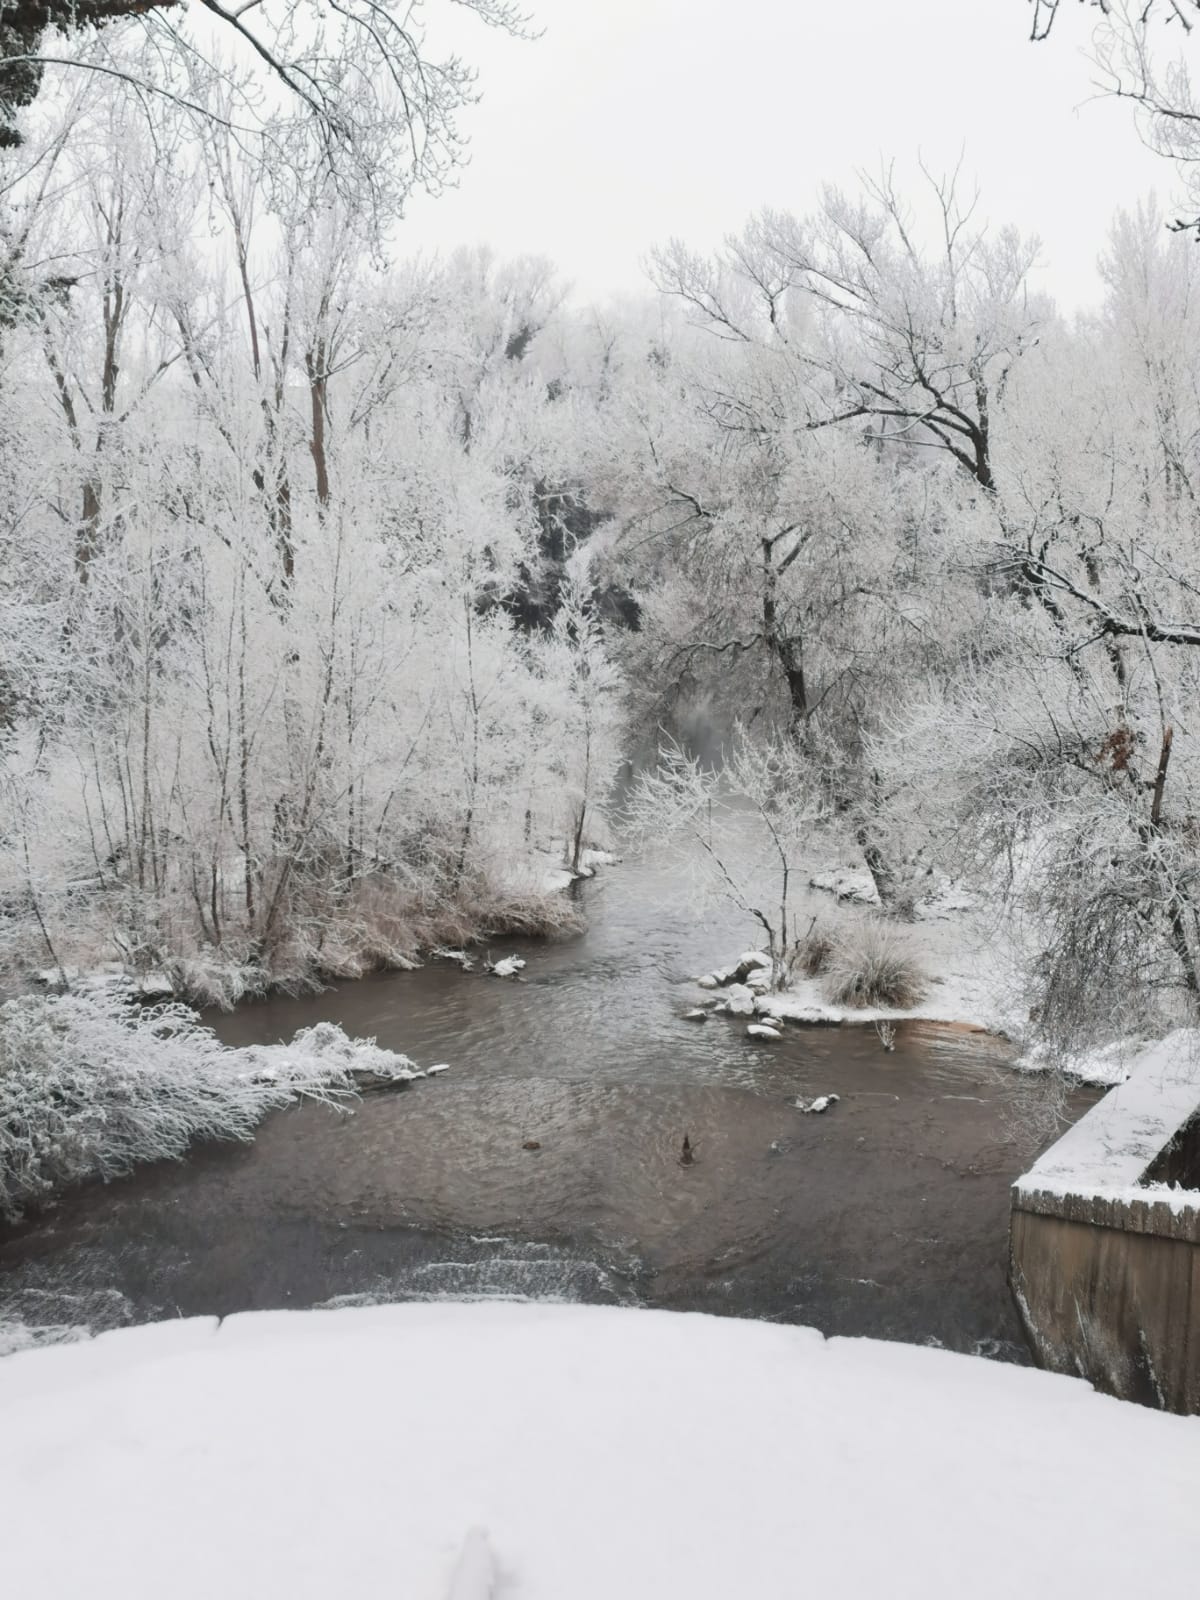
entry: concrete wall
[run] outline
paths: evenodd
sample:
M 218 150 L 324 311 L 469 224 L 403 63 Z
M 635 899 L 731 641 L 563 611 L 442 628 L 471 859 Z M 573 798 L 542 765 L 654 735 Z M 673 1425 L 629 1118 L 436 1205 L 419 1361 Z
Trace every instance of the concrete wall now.
M 1164 1206 L 1080 1196 L 1039 1196 L 1014 1192 L 1010 1242 L 1010 1283 L 1038 1362 L 1051 1370 L 1080 1375 L 1106 1393 L 1175 1412 L 1200 1415 L 1200 1221 L 1194 1212 L 1181 1214 Z
M 1200 1030 L 1182 1029 L 1145 1048 L 1128 1063 L 1124 1078 L 1041 1156 L 1013 1188 L 1010 1239 L 1010 1283 L 1037 1360 L 1049 1369 L 1082 1376 L 1104 1392 L 1176 1412 L 1200 1414 Z

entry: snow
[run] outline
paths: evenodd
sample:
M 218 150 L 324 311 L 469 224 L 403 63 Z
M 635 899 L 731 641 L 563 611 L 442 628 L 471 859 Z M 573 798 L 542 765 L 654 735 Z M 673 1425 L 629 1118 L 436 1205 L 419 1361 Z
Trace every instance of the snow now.
M 822 978 L 797 977 L 783 990 L 757 996 L 756 1012 L 801 1024 L 843 1025 L 918 1020 L 950 1024 L 1017 1038 L 1028 1020 L 1021 1010 L 1022 985 L 1016 980 L 1024 957 L 1013 948 L 1009 930 L 997 928 L 979 907 L 969 910 L 949 907 L 958 896 L 946 891 L 946 913 L 921 922 L 911 935 L 914 952 L 931 978 L 920 1002 L 908 1009 L 881 1006 L 851 1007 L 832 1003 L 826 998 Z M 762 952 L 745 952 L 734 967 L 715 969 L 698 982 L 705 989 L 720 987 L 725 976 L 754 957 L 769 965 L 769 958 Z
M 0 1364 L 0 1503 L 4 1508 L 4 1592 L 47 1600 L 212 1600 L 324 1600 L 332 1594 L 362 1600 L 667 1600 L 793 1600 L 802 1594 L 840 1600 L 1003 1600 L 1051 1593 L 1058 1600 L 1104 1600 L 1145 1591 L 1192 1593 L 1200 1550 L 1194 1495 L 1200 1464 L 1200 1423 L 1100 1397 L 1081 1381 L 926 1348 L 822 1336 L 812 1330 L 731 1319 L 607 1308 L 447 1303 L 178 1321 L 107 1334 L 90 1343 L 23 1352 Z
M 976 896 L 965 890 L 959 885 L 947 880 L 915 905 L 914 912 L 918 920 L 935 920 L 974 910 L 978 904 Z
M 1053 1064 L 1068 1077 L 1074 1077 L 1090 1084 L 1109 1086 L 1124 1082 L 1129 1074 L 1131 1061 L 1150 1046 L 1147 1041 L 1122 1038 L 1079 1054 L 1053 1059 Z M 1035 1047 L 1028 1052 L 1018 1064 L 1022 1069 L 1030 1071 L 1044 1071 L 1051 1065 L 1052 1059 L 1047 1051 L 1040 1047 Z
M 746 1032 L 750 1037 L 769 1040 L 777 1040 L 782 1038 L 781 1031 L 767 1022 L 747 1025 Z
M 757 1001 L 754 991 L 744 984 L 730 984 L 726 991 L 726 997 L 717 1008 L 735 1016 L 749 1016 L 754 1014 Z
M 515 884 L 524 884 L 532 871 L 538 889 L 545 893 L 561 892 L 580 879 L 595 877 L 597 868 L 618 864 L 622 858 L 613 852 L 596 848 L 588 848 L 580 851 L 578 871 L 566 864 L 572 854 L 571 846 L 565 841 L 552 843 L 551 849 L 533 852 L 528 863 L 511 865 L 508 871 L 508 879 Z
M 401 1085 L 426 1075 L 410 1058 L 367 1039 L 352 1039 L 329 1020 L 298 1031 L 290 1044 L 226 1048 L 190 1009 L 172 1004 L 152 1009 L 130 1004 L 126 994 L 96 989 L 59 995 L 26 995 L 0 1005 L 0 1215 L 13 1219 L 32 1203 L 44 1203 L 55 1191 L 85 1179 L 121 1177 L 139 1163 L 180 1157 L 193 1141 L 208 1138 L 249 1139 L 266 1113 L 306 1097 L 342 1107 L 363 1089 Z
M 517 975 L 526 965 L 525 960 L 515 955 L 511 955 L 491 964 L 488 969 L 492 975 L 503 978 Z
M 987 1007 L 973 1005 L 963 999 L 959 986 L 933 986 L 925 998 L 916 1005 L 907 1009 L 876 1006 L 868 1007 L 850 1007 L 834 1005 L 823 997 L 820 979 L 801 979 L 785 990 L 759 1000 L 759 1008 L 781 1018 L 803 1023 L 838 1024 L 871 1024 L 881 1021 L 922 1020 L 961 1024 L 983 1030 L 988 1026 L 981 1018 L 987 1015 Z
M 29 1324 L 0 1317 L 0 1359 L 20 1351 L 52 1344 L 83 1341 L 90 1336 L 90 1329 L 86 1326 L 62 1323 L 56 1324 Z
M 541 878 L 541 887 L 546 893 L 560 892 L 568 888 L 576 879 L 576 874 L 566 867 L 552 867 L 546 869 Z
M 864 869 L 843 867 L 813 875 L 809 881 L 811 887 L 833 894 L 837 900 L 875 906 L 880 904 L 878 891 L 870 873 Z
M 121 963 L 108 962 L 87 970 L 74 966 L 40 969 L 30 974 L 33 983 L 52 992 L 62 992 L 65 982 L 71 989 L 89 993 L 127 994 L 146 1002 L 172 999 L 175 993 L 175 985 L 168 974 L 157 970 L 142 974 L 130 973 Z
M 497 1572 L 485 1531 L 474 1527 L 468 1532 L 458 1565 L 453 1576 L 447 1600 L 490 1600 L 496 1591 Z
M 799 1098 L 795 1101 L 796 1108 L 805 1114 L 822 1114 L 839 1101 L 841 1097 L 835 1093 L 817 1096 L 810 1101 Z
M 597 867 L 619 864 L 622 860 L 621 856 L 611 851 L 595 848 L 589 848 L 582 851 L 580 857 L 580 867 L 593 869 Z
M 1181 1029 L 1144 1048 L 1126 1063 L 1127 1078 L 1115 1086 L 1078 1122 L 1068 1129 L 1015 1185 L 1021 1200 L 1032 1204 L 1038 1195 L 1049 1197 L 1084 1196 L 1127 1204 L 1133 1201 L 1164 1203 L 1176 1214 L 1200 1214 L 1200 1192 L 1140 1181 L 1176 1132 L 1200 1111 L 1200 1030 Z
M 438 946 L 429 951 L 432 958 L 454 962 L 461 967 L 464 972 L 469 972 L 473 970 L 475 965 L 475 959 L 470 953 L 463 949 Z

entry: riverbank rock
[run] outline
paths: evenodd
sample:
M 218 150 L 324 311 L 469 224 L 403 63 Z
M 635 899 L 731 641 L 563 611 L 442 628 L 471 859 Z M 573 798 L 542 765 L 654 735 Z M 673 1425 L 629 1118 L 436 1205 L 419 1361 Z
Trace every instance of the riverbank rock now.
M 737 986 L 748 987 L 759 993 L 769 990 L 773 977 L 774 968 L 771 958 L 763 952 L 752 951 L 742 954 L 736 963 L 724 968 L 718 968 L 696 979 L 697 985 L 706 989 L 727 988 Z
M 840 1097 L 835 1093 L 818 1096 L 809 1101 L 799 1098 L 795 1101 L 796 1108 L 805 1114 L 821 1114 L 825 1112 L 838 1102 Z
M 750 988 L 741 984 L 731 984 L 728 989 L 727 997 L 717 1008 L 731 1015 L 738 1016 L 751 1016 L 755 1013 L 756 996 Z
M 463 971 L 468 972 L 475 970 L 476 961 L 466 950 L 437 947 L 430 953 L 434 958 L 451 961 L 459 965 Z

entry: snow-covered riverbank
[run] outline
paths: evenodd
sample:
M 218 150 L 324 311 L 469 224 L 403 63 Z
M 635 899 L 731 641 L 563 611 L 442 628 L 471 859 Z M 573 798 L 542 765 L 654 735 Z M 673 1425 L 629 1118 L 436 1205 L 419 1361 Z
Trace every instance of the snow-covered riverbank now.
M 1139 1592 L 1152 1565 L 1157 1586 L 1187 1593 L 1200 1559 L 1200 1530 L 1191 1505 L 1200 1458 L 1200 1421 L 1158 1414 L 1099 1396 L 1079 1381 L 917 1347 L 822 1337 L 811 1330 L 688 1315 L 542 1306 L 439 1304 L 173 1322 L 107 1335 L 91 1343 L 23 1353 L 0 1366 L 0 1502 L 5 1506 L 5 1578 L 13 1593 L 63 1600 L 76 1595 L 254 1600 L 342 1595 L 384 1600 L 583 1600 L 818 1596 L 851 1600 L 1054 1594 L 1058 1600 L 1105 1600 Z M 1120 1512 L 1095 1488 L 1105 1472 L 1122 1476 Z
M 364 1089 L 402 1085 L 447 1070 L 445 1062 L 422 1067 L 402 1053 L 378 1047 L 374 1039 L 352 1039 L 330 1020 L 298 1031 L 290 1043 L 228 1048 L 187 1008 L 173 1004 L 147 1009 L 129 1003 L 126 993 L 101 988 L 78 994 L 22 997 L 0 1006 L 0 1219 L 17 1217 L 26 1207 L 45 1204 L 62 1188 L 92 1178 L 109 1179 L 127 1174 L 138 1163 L 181 1157 L 193 1143 L 207 1138 L 249 1140 L 266 1113 L 305 1098 L 343 1105 Z
M 816 1024 L 873 1023 L 884 1021 L 923 1020 L 963 1025 L 1009 1036 L 1018 1034 L 1022 1020 L 1010 952 L 999 947 L 994 937 L 981 930 L 968 913 L 942 923 L 920 923 L 913 929 L 902 928 L 925 975 L 921 998 L 907 1006 L 837 1004 L 829 999 L 822 977 L 793 977 L 783 989 L 755 995 L 755 1011 L 791 1021 Z M 753 956 L 767 963 L 766 952 L 747 950 L 696 979 L 701 989 L 725 988 L 729 972 Z
M 1028 970 L 1030 951 L 1018 949 L 1016 930 L 967 898 L 950 895 L 925 903 L 914 923 L 885 922 L 907 949 L 921 975 L 919 997 L 907 1005 L 839 1003 L 831 998 L 826 977 L 793 975 L 781 990 L 769 988 L 771 964 L 764 950 L 746 949 L 696 977 L 700 1003 L 745 1019 L 749 1027 L 766 1018 L 803 1025 L 880 1025 L 921 1020 L 1008 1038 L 1024 1050 L 1017 1064 L 1031 1071 L 1042 1071 L 1049 1063 L 1044 1051 L 1029 1043 L 1031 1016 L 1023 972 Z M 1153 1042 L 1144 1038 L 1123 1038 L 1053 1063 L 1066 1077 L 1098 1086 L 1120 1083 L 1127 1077 L 1131 1061 Z M 839 895 L 839 925 L 853 937 L 854 926 L 879 919 L 861 876 L 845 871 L 813 878 L 813 886 Z M 761 967 L 745 981 L 754 962 Z

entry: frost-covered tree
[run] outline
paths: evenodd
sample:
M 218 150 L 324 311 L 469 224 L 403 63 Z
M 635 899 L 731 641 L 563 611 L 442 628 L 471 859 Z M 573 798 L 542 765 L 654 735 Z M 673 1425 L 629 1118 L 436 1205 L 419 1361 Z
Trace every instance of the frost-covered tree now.
M 553 730 L 554 744 L 547 753 L 549 767 L 563 794 L 567 865 L 577 873 L 583 865 L 583 852 L 602 812 L 620 760 L 620 678 L 610 658 L 594 599 L 585 576 L 575 576 L 565 583 L 549 636 L 535 645 L 536 660 L 551 702 L 547 707 L 547 731 Z
M 320 0 L 261 0 L 253 6 L 227 7 L 214 0 L 184 5 L 175 0 L 16 0 L 0 13 L 0 147 L 20 144 L 23 132 L 20 110 L 38 95 L 47 72 L 56 81 L 91 74 L 102 78 L 109 91 L 129 89 L 132 103 L 160 103 L 234 133 L 243 141 L 259 141 L 276 161 L 303 143 L 329 179 L 375 208 L 394 210 L 415 186 L 436 192 L 446 184 L 464 157 L 465 141 L 457 118 L 477 98 L 475 73 L 457 52 L 430 39 L 425 6 L 353 0 L 328 6 Z M 529 36 L 529 17 L 513 0 L 454 0 L 460 11 L 474 14 L 483 25 L 520 36 Z
M 675 852 L 680 865 L 694 874 L 701 901 L 712 895 L 726 901 L 745 915 L 765 941 L 772 964 L 772 982 L 779 987 L 786 981 L 790 954 L 799 939 L 796 906 L 799 871 L 822 815 L 821 794 L 810 766 L 791 739 L 749 740 L 739 732 L 724 764 L 715 768 L 670 742 L 663 746 L 657 766 L 640 774 L 627 806 L 627 821 L 636 836 Z

